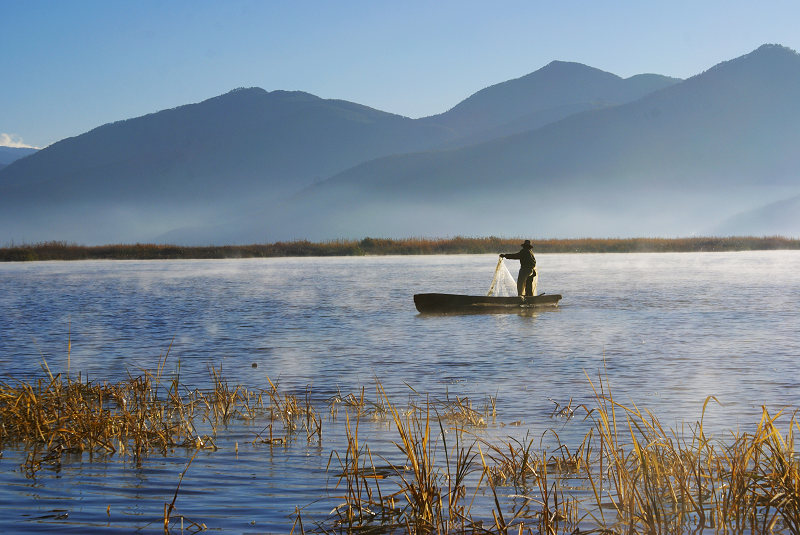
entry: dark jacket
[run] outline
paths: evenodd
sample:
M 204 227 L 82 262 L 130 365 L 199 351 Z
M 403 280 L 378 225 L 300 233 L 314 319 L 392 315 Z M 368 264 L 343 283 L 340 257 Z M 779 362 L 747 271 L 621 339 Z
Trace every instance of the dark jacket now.
M 536 265 L 536 261 L 532 249 L 522 248 L 518 253 L 510 254 L 505 254 L 505 258 L 510 259 L 516 259 L 520 261 L 520 270 L 533 270 Z

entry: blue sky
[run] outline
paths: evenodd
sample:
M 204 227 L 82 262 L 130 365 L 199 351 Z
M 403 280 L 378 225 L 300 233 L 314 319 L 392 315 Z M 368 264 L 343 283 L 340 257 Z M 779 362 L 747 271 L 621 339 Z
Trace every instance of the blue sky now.
M 528 0 L 524 1 L 373 1 L 135 0 L 0 0 L 0 145 L 29 145 L 42 147 L 106 123 L 210 98 L 240 86 L 307 91 L 324 98 L 340 98 L 414 118 L 444 111 L 483 87 L 535 71 L 554 59 L 579 62 L 626 77 L 646 71 L 684 78 L 768 43 L 778 43 L 800 51 L 800 2 L 794 0 L 751 2 L 713 0 L 701 1 Z

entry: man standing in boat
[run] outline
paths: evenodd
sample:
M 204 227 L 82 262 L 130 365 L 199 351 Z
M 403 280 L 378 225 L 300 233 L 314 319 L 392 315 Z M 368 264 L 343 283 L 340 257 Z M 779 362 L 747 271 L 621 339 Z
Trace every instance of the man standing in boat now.
M 532 246 L 530 240 L 526 240 L 521 245 L 521 249 L 518 253 L 506 254 L 500 254 L 500 258 L 512 259 L 516 259 L 520 261 L 520 268 L 517 281 L 517 286 L 518 296 L 523 297 L 526 295 L 531 296 L 533 295 L 532 283 L 536 273 L 535 269 L 536 261 L 532 250 Z

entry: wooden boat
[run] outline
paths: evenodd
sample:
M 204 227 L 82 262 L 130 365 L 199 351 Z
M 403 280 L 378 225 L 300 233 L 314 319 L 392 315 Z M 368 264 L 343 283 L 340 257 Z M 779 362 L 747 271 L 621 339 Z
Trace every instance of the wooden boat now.
M 514 312 L 538 307 L 557 306 L 562 296 L 558 294 L 546 294 L 522 298 L 517 296 L 511 297 L 476 296 L 433 293 L 414 294 L 414 302 L 418 311 L 422 313 L 471 312 Z

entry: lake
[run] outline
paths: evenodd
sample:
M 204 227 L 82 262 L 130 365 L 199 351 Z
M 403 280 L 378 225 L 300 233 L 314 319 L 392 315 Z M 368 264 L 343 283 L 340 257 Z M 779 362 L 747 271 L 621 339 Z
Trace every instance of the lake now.
M 773 410 L 800 407 L 800 311 L 800 251 L 726 253 L 538 254 L 539 292 L 563 294 L 560 307 L 522 314 L 419 315 L 413 306 L 412 294 L 427 292 L 486 294 L 498 258 L 494 255 L 249 259 L 201 261 L 97 261 L 0 264 L 0 379 L 44 378 L 43 359 L 52 372 L 70 372 L 95 381 L 113 381 L 154 369 L 169 350 L 166 369 L 180 373 L 180 382 L 193 388 L 209 387 L 209 367 L 221 368 L 228 382 L 256 389 L 268 387 L 267 376 L 286 391 L 310 396 L 322 406 L 335 395 L 362 391 L 374 398 L 377 379 L 393 402 L 406 403 L 410 398 L 467 396 L 478 405 L 496 396 L 497 420 L 480 432 L 490 437 L 538 436 L 555 427 L 563 442 L 579 442 L 586 428 L 579 418 L 568 421 L 553 418 L 554 407 L 592 403 L 591 381 L 608 380 L 616 399 L 650 409 L 668 426 L 697 421 L 707 396 L 717 397 L 706 412 L 706 425 L 722 437 L 727 430 L 748 428 L 759 420 L 762 404 Z M 296 506 L 311 518 L 322 518 L 334 504 L 336 478 L 325 472 L 332 451 L 344 449 L 341 425 L 327 420 L 321 441 L 296 440 L 277 448 L 251 443 L 263 426 L 239 423 L 220 433 L 217 452 L 201 452 L 187 472 L 176 503 L 181 513 L 223 533 L 287 533 Z M 21 467 L 27 452 L 5 445 L 0 462 L 0 532 L 163 531 L 163 503 L 170 502 L 191 452 L 179 449 L 166 455 L 152 454 L 138 466 L 122 455 L 93 459 L 76 454 L 30 478 Z M 378 451 L 392 451 L 386 425 L 373 423 L 363 430 Z M 513 273 L 519 264 L 507 261 Z

